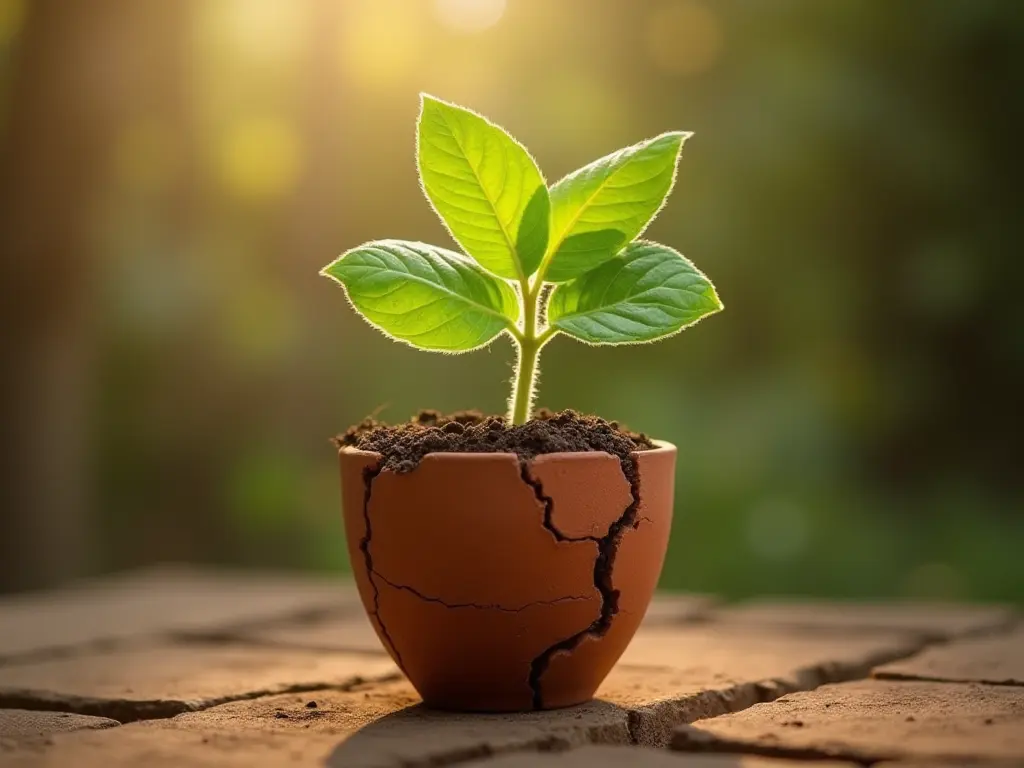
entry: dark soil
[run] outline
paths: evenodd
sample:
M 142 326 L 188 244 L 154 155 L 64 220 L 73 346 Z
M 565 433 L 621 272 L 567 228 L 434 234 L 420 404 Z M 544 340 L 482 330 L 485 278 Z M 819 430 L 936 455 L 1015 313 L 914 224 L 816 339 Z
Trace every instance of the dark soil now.
M 570 411 L 553 412 L 542 409 L 526 424 L 511 427 L 503 417 L 485 415 L 473 410 L 444 415 L 436 411 L 422 411 L 407 423 L 391 426 L 368 418 L 335 439 L 337 446 L 376 452 L 384 457 L 382 468 L 398 472 L 410 472 L 426 454 L 441 452 L 491 453 L 516 453 L 522 460 L 549 453 L 602 451 L 627 460 L 631 453 L 655 448 L 647 435 L 629 432 L 615 422 Z

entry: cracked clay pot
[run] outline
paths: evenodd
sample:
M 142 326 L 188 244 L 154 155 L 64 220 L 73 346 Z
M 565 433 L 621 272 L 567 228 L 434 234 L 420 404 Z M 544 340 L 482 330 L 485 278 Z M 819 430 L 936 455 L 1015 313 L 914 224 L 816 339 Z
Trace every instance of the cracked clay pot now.
M 663 564 L 671 525 L 676 448 L 659 442 L 654 450 L 634 452 L 625 460 L 604 452 L 554 453 L 523 461 L 514 453 L 430 453 L 410 472 L 382 471 L 380 454 L 348 448 L 340 449 L 344 518 L 351 562 L 360 595 L 381 642 L 429 706 L 446 710 L 504 712 L 565 707 L 589 700 L 630 642 L 649 604 Z

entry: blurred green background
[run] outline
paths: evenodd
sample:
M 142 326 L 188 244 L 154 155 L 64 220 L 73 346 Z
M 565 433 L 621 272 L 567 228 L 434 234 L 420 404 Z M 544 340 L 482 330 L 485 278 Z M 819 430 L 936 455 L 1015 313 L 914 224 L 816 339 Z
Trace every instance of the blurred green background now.
M 506 127 L 533 151 L 550 180 L 626 144 L 672 129 L 691 130 L 675 192 L 649 235 L 679 248 L 715 280 L 727 310 L 657 346 L 595 350 L 560 337 L 546 349 L 538 405 L 598 413 L 679 445 L 676 522 L 662 586 L 742 596 L 763 593 L 1024 600 L 1024 483 L 1021 466 L 1024 318 L 1020 230 L 1024 93 L 1024 2 L 992 0 L 0 0 L 0 276 L 3 364 L 0 386 L 0 590 L 15 590 L 166 559 L 332 571 L 345 568 L 335 454 L 327 438 L 370 413 L 399 422 L 421 407 L 503 412 L 513 357 L 508 341 L 460 358 L 433 355 L 388 342 L 354 315 L 339 288 L 316 273 L 339 252 L 372 238 L 397 237 L 452 245 L 417 184 L 412 140 L 420 90 L 475 108 Z

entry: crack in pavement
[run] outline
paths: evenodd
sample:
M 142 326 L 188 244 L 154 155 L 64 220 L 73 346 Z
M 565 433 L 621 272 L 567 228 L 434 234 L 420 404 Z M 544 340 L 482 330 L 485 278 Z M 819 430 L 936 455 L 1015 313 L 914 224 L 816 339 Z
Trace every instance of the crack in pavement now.
M 684 725 L 679 727 L 673 740 L 673 748 L 678 755 L 698 753 L 709 754 L 749 755 L 773 758 L 784 758 L 796 761 L 844 761 L 869 766 L 881 762 L 900 760 L 900 755 L 895 753 L 875 756 L 869 759 L 857 752 L 840 748 L 836 749 L 826 749 L 811 747 L 789 747 L 780 745 L 756 744 L 739 740 L 724 739 L 710 734 L 690 725 Z
M 403 678 L 399 673 L 390 673 L 370 678 L 356 676 L 342 683 L 315 683 L 288 685 L 214 697 L 189 700 L 167 699 L 134 700 L 126 699 L 107 699 L 96 697 L 57 693 L 32 689 L 10 689 L 0 690 L 0 709 L 19 709 L 37 711 L 63 712 L 109 718 L 123 724 L 147 720 L 166 719 L 188 712 L 197 712 L 231 702 L 246 701 L 269 696 L 330 690 L 345 692 L 363 685 L 393 682 Z
M 428 596 L 411 586 L 398 584 L 389 580 L 378 571 L 373 573 L 384 582 L 393 588 L 409 592 L 424 601 L 439 604 L 447 608 L 454 609 L 467 608 L 485 610 L 493 610 L 511 613 L 520 613 L 528 608 L 543 605 L 555 605 L 565 602 L 590 600 L 590 596 L 569 596 L 546 600 L 533 601 L 514 608 L 498 604 L 458 603 L 449 602 L 437 597 Z
M 874 668 L 883 664 L 912 657 L 933 646 L 945 644 L 945 640 L 904 633 L 917 641 L 905 647 L 876 653 L 859 662 L 843 661 L 823 662 L 796 670 L 792 679 L 775 678 L 755 683 L 757 697 L 721 711 L 710 712 L 678 721 L 668 729 L 661 728 L 662 735 L 653 746 L 670 746 L 681 754 L 692 752 L 743 754 L 805 761 L 826 760 L 843 760 L 868 765 L 899 757 L 865 759 L 860 755 L 847 751 L 827 751 L 811 747 L 807 748 L 765 745 L 737 740 L 729 741 L 690 725 L 695 721 L 739 712 L 759 703 L 770 703 L 790 693 L 811 691 L 825 685 L 869 679 Z
M 627 458 L 619 456 L 620 468 L 630 487 L 631 502 L 620 517 L 610 525 L 607 534 L 599 539 L 592 537 L 565 537 L 552 523 L 553 499 L 543 494 L 542 483 L 529 476 L 527 462 L 521 462 L 523 480 L 533 488 L 537 497 L 545 506 L 544 525 L 560 541 L 592 541 L 597 544 L 598 552 L 594 567 L 594 585 L 602 597 L 601 611 L 599 617 L 587 627 L 579 632 L 552 645 L 532 661 L 528 683 L 533 693 L 533 709 L 543 710 L 543 697 L 541 687 L 541 680 L 553 657 L 559 652 L 571 652 L 587 637 L 601 638 L 608 632 L 613 618 L 618 612 L 619 591 L 612 586 L 612 573 L 620 542 L 626 526 L 634 526 L 640 499 L 639 490 L 639 471 L 636 457 L 631 455 Z
M 786 675 L 754 681 L 736 683 L 724 687 L 662 699 L 649 704 L 629 707 L 630 732 L 638 745 L 659 748 L 668 746 L 677 727 L 696 721 L 738 712 L 760 703 L 769 703 L 790 693 L 813 690 L 823 685 L 867 679 L 875 666 L 918 654 L 922 650 L 924 639 L 916 638 L 916 642 L 875 653 L 857 661 L 824 661 L 796 668 Z M 627 665 L 641 670 L 645 665 Z

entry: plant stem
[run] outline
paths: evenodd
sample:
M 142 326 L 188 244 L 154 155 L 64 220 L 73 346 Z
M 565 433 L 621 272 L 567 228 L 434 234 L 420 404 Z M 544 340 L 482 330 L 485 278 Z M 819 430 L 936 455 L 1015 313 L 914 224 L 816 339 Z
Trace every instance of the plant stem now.
M 518 346 L 518 355 L 511 416 L 511 423 L 515 425 L 523 424 L 530 419 L 535 387 L 540 345 L 536 340 L 528 340 Z
M 509 416 L 510 422 L 515 425 L 524 424 L 530 418 L 535 390 L 539 356 L 542 347 L 551 336 L 547 333 L 537 336 L 537 301 L 541 286 L 541 280 L 537 281 L 532 290 L 527 280 L 521 280 L 520 286 L 523 303 L 523 325 L 521 336 L 516 339 L 518 356 Z

